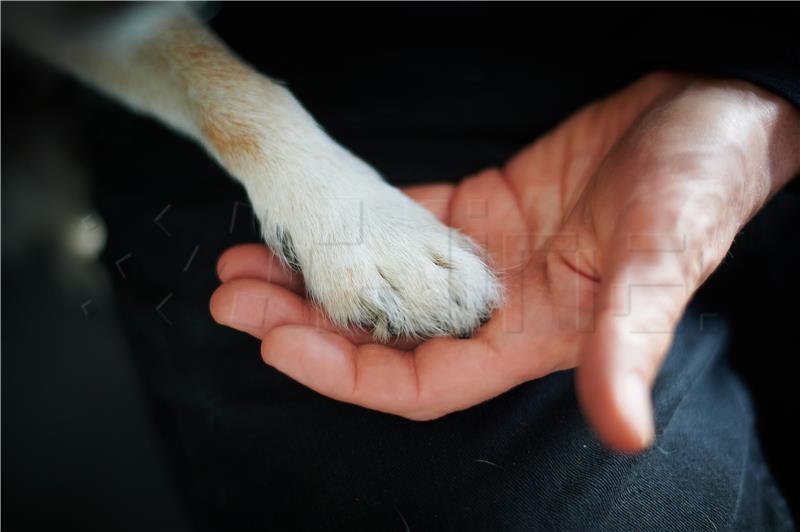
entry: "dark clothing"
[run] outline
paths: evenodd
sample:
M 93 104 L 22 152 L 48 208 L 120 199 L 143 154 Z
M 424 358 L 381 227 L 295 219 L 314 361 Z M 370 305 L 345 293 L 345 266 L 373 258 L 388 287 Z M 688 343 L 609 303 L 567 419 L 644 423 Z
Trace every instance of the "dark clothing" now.
M 106 263 L 116 273 L 115 262 L 132 251 L 124 279 L 115 273 L 117 294 L 133 347 L 196 527 L 202 530 L 791 530 L 790 513 L 763 458 L 748 392 L 729 365 L 728 352 L 738 353 L 739 368 L 759 378 L 769 428 L 781 434 L 777 416 L 798 420 L 788 395 L 763 383 L 791 384 L 787 377 L 766 375 L 782 364 L 777 337 L 797 339 L 796 330 L 770 330 L 767 341 L 750 323 L 787 324 L 787 315 L 768 317 L 770 303 L 800 294 L 791 272 L 800 271 L 797 247 L 798 198 L 786 193 L 752 227 L 767 240 L 745 240 L 687 311 L 654 390 L 657 436 L 655 448 L 639 456 L 619 456 L 602 449 L 578 410 L 571 370 L 522 385 L 485 404 L 423 424 L 325 399 L 261 363 L 257 340 L 213 324 L 207 302 L 217 283 L 213 266 L 219 253 L 234 243 L 257 239 L 242 191 L 191 143 L 93 96 L 82 96 L 96 113 L 85 129 L 100 208 L 110 227 Z M 283 80 L 335 138 L 381 170 L 393 184 L 456 179 L 503 161 L 586 103 L 617 90 L 654 68 L 667 67 L 747 79 L 800 104 L 798 56 L 787 54 L 798 9 L 790 7 L 695 6 L 661 5 L 655 7 L 514 5 L 225 5 L 211 22 L 231 47 L 266 73 Z M 797 460 L 773 436 L 773 468 L 796 467 Z M 787 469 L 778 475 L 787 490 L 798 481 Z M 169 236 L 152 219 L 170 205 L 160 220 Z M 191 267 L 183 268 L 198 245 Z

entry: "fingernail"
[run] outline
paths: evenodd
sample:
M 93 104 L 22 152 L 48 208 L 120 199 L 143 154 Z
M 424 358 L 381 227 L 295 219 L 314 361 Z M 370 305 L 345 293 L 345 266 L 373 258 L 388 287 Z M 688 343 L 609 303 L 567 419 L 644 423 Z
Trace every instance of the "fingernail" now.
M 217 265 L 216 273 L 219 280 L 222 281 L 222 274 L 225 268 L 225 263 L 223 262 L 219 262 L 218 260 Z
M 624 377 L 620 383 L 618 399 L 620 411 L 627 422 L 627 425 L 633 429 L 635 437 L 641 448 L 650 446 L 654 438 L 654 428 L 651 393 L 646 383 L 637 375 L 631 374 Z

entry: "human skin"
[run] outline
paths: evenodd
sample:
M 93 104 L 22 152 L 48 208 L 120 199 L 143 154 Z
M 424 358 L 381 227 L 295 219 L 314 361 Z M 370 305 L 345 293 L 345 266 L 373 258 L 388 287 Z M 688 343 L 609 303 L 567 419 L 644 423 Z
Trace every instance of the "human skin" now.
M 652 444 L 654 432 L 650 389 L 670 345 L 676 325 L 692 295 L 722 261 L 739 229 L 800 169 L 800 113 L 787 102 L 746 82 L 715 80 L 662 72 L 647 76 L 614 95 L 587 106 L 510 160 L 503 168 L 485 170 L 454 185 L 431 185 L 406 188 L 407 194 L 486 247 L 493 267 L 502 275 L 506 302 L 471 339 L 435 338 L 423 342 L 399 341 L 385 345 L 374 344 L 367 331 L 337 329 L 304 298 L 301 276 L 287 272 L 262 244 L 234 246 L 219 258 L 218 273 L 222 284 L 211 297 L 210 309 L 215 321 L 261 338 L 263 361 L 330 398 L 418 420 L 433 419 L 490 399 L 519 384 L 561 370 L 576 368 L 577 391 L 584 414 L 604 444 L 622 452 L 637 452 Z

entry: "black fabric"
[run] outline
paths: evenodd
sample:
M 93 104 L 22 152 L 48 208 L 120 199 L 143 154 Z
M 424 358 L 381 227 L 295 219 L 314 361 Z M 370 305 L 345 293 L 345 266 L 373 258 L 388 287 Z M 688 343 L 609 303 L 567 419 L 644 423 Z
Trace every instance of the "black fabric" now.
M 748 320 L 748 303 L 797 295 L 797 236 L 784 227 L 798 221 L 796 198 L 782 195 L 757 222 L 776 244 L 730 260 L 688 310 L 654 391 L 658 436 L 654 449 L 637 457 L 616 456 L 604 450 L 591 433 L 577 409 L 572 372 L 562 372 L 519 387 L 487 403 L 433 422 L 417 423 L 324 399 L 261 363 L 256 339 L 214 325 L 207 311 L 209 296 L 217 285 L 213 263 L 220 252 L 234 243 L 258 239 L 242 193 L 198 148 L 148 120 L 130 115 L 111 103 L 73 88 L 74 98 L 90 118 L 80 129 L 97 186 L 96 198 L 110 229 L 106 257 L 133 347 L 195 524 L 199 530 L 791 530 L 791 519 L 762 456 L 748 393 L 727 362 L 726 353 L 740 345 L 759 349 Z M 223 5 L 210 22 L 235 51 L 264 71 L 284 81 L 334 137 L 379 168 L 394 184 L 457 179 L 491 164 L 499 164 L 587 102 L 614 91 L 654 68 L 667 66 L 716 75 L 736 75 L 762 85 L 798 104 L 798 64 L 782 60 L 798 9 L 778 6 L 590 6 L 438 4 L 430 5 Z M 788 378 L 764 370 L 775 389 L 761 389 L 773 416 L 798 414 L 779 388 Z M 786 489 L 796 486 L 797 457 L 773 444 Z M 746 279 L 741 271 L 768 279 L 742 303 L 735 292 Z M 774 366 L 786 363 L 777 353 L 749 352 L 739 359 L 775 356 Z M 797 341 L 796 333 L 787 327 L 770 336 Z M 115 262 L 130 253 L 122 278 Z M 748 49 L 747 61 L 736 63 L 740 49 Z M 775 417 L 768 429 L 783 434 Z M 787 316 L 775 316 L 772 323 L 786 324 Z M 752 361 L 738 364 L 746 372 L 755 365 Z M 787 210 L 769 217 L 776 204 Z
M 754 5 L 741 4 L 712 13 L 705 9 L 681 9 L 671 5 L 661 5 L 651 11 L 649 23 L 640 24 L 636 30 L 644 49 L 632 53 L 642 58 L 645 64 L 721 78 L 740 79 L 754 83 L 800 106 L 800 46 L 791 22 L 798 14 L 797 7 L 785 10 Z

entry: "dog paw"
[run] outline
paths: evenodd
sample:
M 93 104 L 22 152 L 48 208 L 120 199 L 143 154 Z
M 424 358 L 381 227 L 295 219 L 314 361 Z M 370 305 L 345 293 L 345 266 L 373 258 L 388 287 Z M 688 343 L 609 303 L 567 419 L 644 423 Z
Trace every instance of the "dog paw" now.
M 336 325 L 371 329 L 376 340 L 398 337 L 420 338 L 445 335 L 468 336 L 481 325 L 501 302 L 501 288 L 497 279 L 481 257 L 481 251 L 469 238 L 444 225 L 428 211 L 382 180 L 375 170 L 339 145 L 320 129 L 288 91 L 262 80 L 241 97 L 220 102 L 204 114 L 201 128 L 206 148 L 245 186 L 267 243 L 288 267 L 302 272 L 309 298 L 321 307 Z
M 343 327 L 359 327 L 371 330 L 375 339 L 382 341 L 395 337 L 426 338 L 436 336 L 467 337 L 485 322 L 502 300 L 500 283 L 482 257 L 481 249 L 467 237 L 442 223 L 429 212 L 396 189 L 382 182 L 362 197 L 317 197 L 314 202 L 297 204 L 293 216 L 274 224 L 269 216 L 264 219 L 265 240 L 287 266 L 303 273 L 308 297 L 325 311 L 333 322 Z

